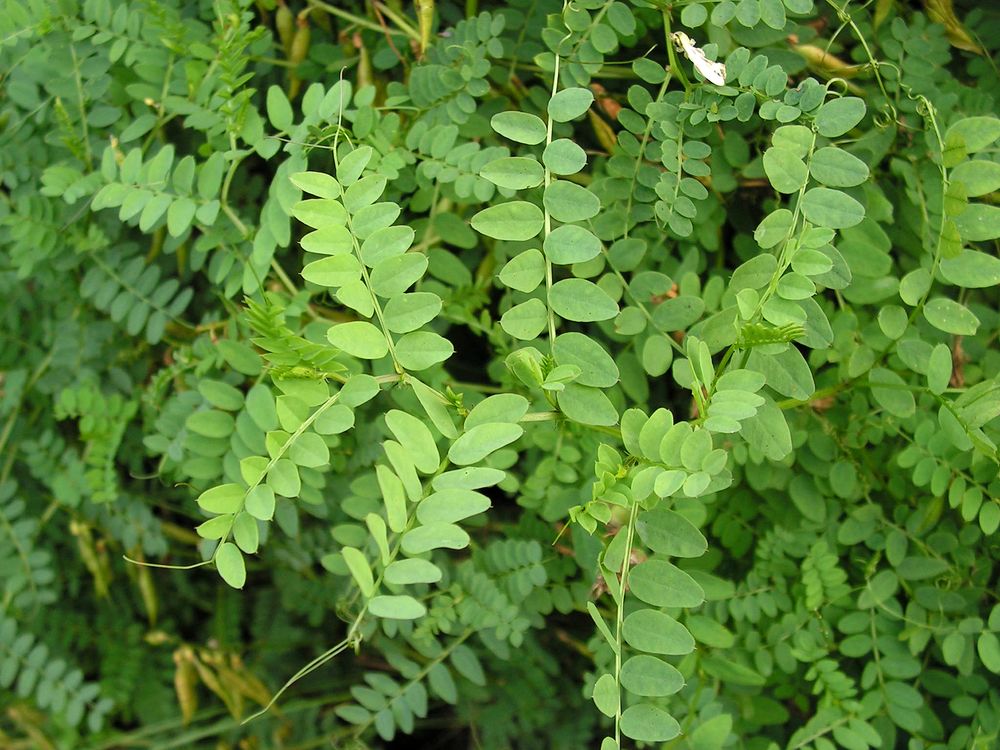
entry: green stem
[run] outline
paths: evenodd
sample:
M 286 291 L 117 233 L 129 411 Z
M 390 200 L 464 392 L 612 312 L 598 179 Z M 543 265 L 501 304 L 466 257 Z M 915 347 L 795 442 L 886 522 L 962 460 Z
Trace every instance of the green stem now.
M 616 707 L 615 724 L 615 739 L 617 746 L 621 747 L 621 731 L 620 727 L 622 715 L 621 698 L 621 685 L 620 678 L 622 667 L 622 652 L 624 648 L 623 628 L 624 616 L 624 603 L 631 560 L 631 552 L 634 538 L 635 524 L 638 512 L 639 503 L 633 499 L 626 532 L 626 542 L 619 583 L 620 601 L 616 602 L 616 624 L 615 679 L 618 690 L 618 699 Z
M 671 27 L 671 18 L 669 10 L 663 9 L 661 12 L 663 17 L 664 31 L 669 63 L 669 71 L 677 76 L 678 79 L 684 87 L 686 94 L 690 95 L 692 88 L 691 84 L 686 75 L 686 73 L 679 63 L 673 39 Z
M 556 336 L 555 315 L 551 305 L 551 292 L 553 285 L 553 265 L 546 254 L 545 261 L 546 305 L 550 352 L 553 351 Z M 550 95 L 554 97 L 558 90 L 560 58 L 556 53 L 554 60 L 553 81 Z M 543 245 L 551 231 L 551 216 L 543 201 L 544 220 L 543 237 Z M 553 118 L 548 115 L 545 143 L 546 148 L 552 143 L 553 124 Z M 544 187 L 546 191 L 552 180 L 551 171 L 545 166 L 544 175 Z
M 88 172 L 93 171 L 93 157 L 89 137 L 89 132 L 83 87 L 75 45 L 71 44 L 69 46 L 73 61 L 73 66 L 74 80 L 80 116 L 82 132 L 82 138 L 85 150 L 85 165 Z
M 379 24 L 362 17 L 352 14 L 322 0 L 308 0 L 309 5 L 323 10 L 331 15 L 341 19 L 359 27 L 382 33 L 412 38 L 415 41 L 419 41 L 419 35 L 415 32 L 409 33 L 385 28 Z M 382 9 L 384 13 L 384 7 Z

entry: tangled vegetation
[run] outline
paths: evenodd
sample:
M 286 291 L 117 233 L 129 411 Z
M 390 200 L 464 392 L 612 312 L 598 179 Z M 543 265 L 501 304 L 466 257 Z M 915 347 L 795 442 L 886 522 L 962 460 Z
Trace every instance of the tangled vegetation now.
M 1000 8 L 950 0 L 481 0 L 2 0 L 0 21 L 0 746 L 17 749 L 416 747 L 561 750 L 657 747 L 681 750 L 992 750 L 1000 738 L 1000 345 L 1000 74 Z

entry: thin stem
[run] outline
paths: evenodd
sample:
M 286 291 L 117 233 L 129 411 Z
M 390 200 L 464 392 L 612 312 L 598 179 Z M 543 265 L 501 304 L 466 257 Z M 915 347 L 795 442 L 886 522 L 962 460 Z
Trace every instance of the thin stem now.
M 638 511 L 639 503 L 633 500 L 628 521 L 626 541 L 619 585 L 620 597 L 616 611 L 616 622 L 615 677 L 616 684 L 618 688 L 618 698 L 616 706 L 615 725 L 615 738 L 617 746 L 621 746 L 621 730 L 620 726 L 622 717 L 620 676 L 622 668 L 622 653 L 624 646 L 623 637 L 624 605 L 625 595 L 627 590 L 628 576 L 631 560 L 631 552 L 634 538 L 635 524 Z
M 683 86 L 687 95 L 690 95 L 692 88 L 684 70 L 679 63 L 677 56 L 671 28 L 671 18 L 669 10 L 663 8 L 662 13 L 665 39 L 668 55 L 670 72 L 675 74 Z
M 71 44 L 69 46 L 73 61 L 73 72 L 82 129 L 82 138 L 85 150 L 85 163 L 88 172 L 93 170 L 93 157 L 89 137 L 89 132 L 84 93 L 75 45 Z
M 374 31 L 412 38 L 415 41 L 419 41 L 419 37 L 411 28 L 411 33 L 389 29 L 387 30 L 378 24 L 362 17 L 352 14 L 337 7 L 321 0 L 308 0 L 309 5 L 320 9 L 351 24 Z
M 551 305 L 551 293 L 553 285 L 553 267 L 551 261 L 546 254 L 545 261 L 545 271 L 547 322 L 550 351 L 554 350 L 554 344 L 556 336 L 555 315 Z M 560 59 L 557 53 L 554 59 L 553 82 L 551 92 L 553 98 L 558 90 Z M 551 216 L 543 201 L 544 219 L 543 244 L 551 232 Z M 548 115 L 545 143 L 547 148 L 551 143 L 553 130 L 553 118 Z M 544 187 L 546 191 L 552 180 L 551 171 L 545 166 L 544 177 Z

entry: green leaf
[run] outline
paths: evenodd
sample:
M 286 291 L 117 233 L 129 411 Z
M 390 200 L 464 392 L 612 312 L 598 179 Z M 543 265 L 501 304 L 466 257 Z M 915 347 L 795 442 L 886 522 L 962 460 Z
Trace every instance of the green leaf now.
M 984 288 L 1000 284 L 1000 258 L 982 252 L 967 250 L 955 257 L 941 259 L 940 268 L 942 276 L 951 283 L 964 288 Z
M 808 178 L 809 171 L 802 159 L 795 152 L 788 149 L 777 147 L 771 147 L 765 152 L 763 158 L 763 164 L 766 175 L 774 188 L 779 192 L 788 194 L 798 192 L 805 184 Z
M 763 250 L 769 249 L 779 244 L 789 235 L 793 225 L 793 214 L 788 209 L 780 208 L 767 215 L 760 223 L 754 233 L 754 238 Z M 768 273 L 768 278 L 764 281 L 765 285 L 770 278 Z M 758 256 L 762 257 L 771 257 L 773 262 L 773 256 Z
M 440 456 L 433 436 L 428 427 L 418 418 L 405 412 L 393 409 L 387 412 L 385 416 L 386 423 L 398 442 L 408 451 L 416 468 L 423 473 L 432 474 L 437 470 L 440 463 Z
M 824 137 L 833 138 L 842 136 L 859 124 L 866 114 L 866 106 L 864 101 L 857 97 L 842 97 L 825 102 L 815 114 L 815 124 L 817 132 Z
M 477 425 L 496 422 L 509 423 L 516 423 L 527 413 L 530 403 L 526 398 L 517 394 L 498 394 L 488 397 L 475 406 L 469 413 L 465 420 L 466 431 Z
M 351 229 L 356 237 L 362 240 L 366 239 L 382 229 L 388 228 L 398 217 L 401 212 L 401 208 L 398 204 L 390 202 L 381 202 L 361 208 L 352 218 Z
M 235 422 L 232 415 L 218 410 L 196 411 L 187 418 L 185 425 L 192 432 L 210 438 L 227 438 L 233 433 Z
M 689 295 L 681 295 L 671 299 L 665 300 L 656 307 L 653 314 L 653 322 L 656 327 L 662 330 L 669 331 L 685 330 L 700 319 L 705 309 L 705 303 L 701 298 Z
M 226 583 L 233 588 L 242 589 L 246 580 L 246 570 L 242 554 L 235 544 L 227 541 L 220 545 L 215 555 L 215 563 L 219 574 Z
M 556 282 L 550 290 L 549 301 L 552 308 L 557 314 L 568 320 L 580 322 L 589 322 L 613 319 L 619 312 L 618 304 L 601 288 L 592 282 L 583 279 L 571 278 Z
M 382 261 L 392 257 L 402 256 L 411 246 L 415 236 L 413 228 L 406 226 L 389 226 L 375 231 L 365 239 L 361 246 L 361 258 L 368 267 L 373 268 Z
M 477 463 L 493 452 L 519 439 L 524 431 L 520 425 L 509 423 L 488 423 L 478 425 L 468 430 L 451 445 L 448 455 L 449 459 L 457 465 L 463 466 Z
M 675 668 L 658 657 L 643 654 L 639 654 L 631 657 L 623 664 L 620 677 L 622 686 L 631 693 L 641 696 L 656 697 L 671 695 L 681 690 L 685 683 L 683 675 Z
M 300 242 L 303 249 L 309 252 L 326 255 L 343 255 L 352 253 L 354 248 L 354 240 L 349 230 L 345 226 L 333 225 L 316 230 L 304 236 Z
M 735 637 L 732 632 L 725 628 L 722 624 L 711 618 L 703 615 L 690 615 L 686 620 L 686 625 L 697 641 L 712 648 L 725 649 L 731 648 L 735 642 Z
M 556 180 L 546 187 L 543 194 L 543 205 L 553 219 L 562 222 L 579 222 L 593 218 L 600 212 L 601 204 L 597 196 L 587 188 L 567 180 Z M 561 227 L 560 229 L 575 229 L 579 233 L 591 234 L 581 227 Z M 595 236 L 592 242 L 598 242 Z M 549 252 L 546 244 L 546 254 Z
M 558 138 L 547 145 L 542 155 L 542 162 L 548 170 L 554 174 L 563 176 L 575 174 L 582 170 L 586 165 L 587 159 L 585 151 L 573 141 L 565 138 Z
M 505 312 L 500 319 L 500 324 L 504 331 L 515 338 L 528 341 L 537 337 L 547 327 L 548 312 L 543 302 L 536 297 L 523 303 L 516 305 Z
M 451 439 L 457 438 L 459 433 L 455 427 L 452 417 L 440 395 L 428 386 L 416 378 L 410 378 L 409 382 L 426 413 L 442 436 Z
M 690 735 L 691 750 L 722 750 L 732 730 L 733 718 L 731 714 L 719 714 L 699 724 Z M 873 732 L 874 737 L 878 740 L 872 747 L 877 747 L 881 740 L 877 732 Z M 865 748 L 870 743 L 864 742 Z
M 784 29 L 787 21 L 785 8 L 781 0 L 761 0 L 761 19 L 763 23 L 773 29 L 780 31 Z
M 553 263 L 566 265 L 576 263 L 582 263 L 597 257 L 601 251 L 601 242 L 593 233 L 582 227 L 574 225 L 565 225 L 557 228 L 546 236 L 543 247 L 546 257 Z
M 695 646 L 694 639 L 684 626 L 668 615 L 652 609 L 639 609 L 628 615 L 623 624 L 623 634 L 627 643 L 637 650 L 653 653 L 671 655 L 683 655 L 691 652 Z
M 400 620 L 413 620 L 424 616 L 427 611 L 425 606 L 413 597 L 406 595 L 380 595 L 371 599 L 368 604 L 368 612 L 377 617 Z
M 641 600 L 651 605 L 663 607 L 696 607 L 704 602 L 704 593 L 700 586 L 686 573 L 668 562 L 653 557 L 647 560 L 634 568 L 629 575 L 630 590 Z
M 618 420 L 618 413 L 611 401 L 602 390 L 568 382 L 556 395 L 558 406 L 568 419 L 581 424 L 610 426 L 616 424 Z
M 593 689 L 592 698 L 598 709 L 604 714 L 609 717 L 614 717 L 620 708 L 618 686 L 616 680 L 611 674 L 603 674 L 596 682 Z
M 814 283 L 804 276 L 794 272 L 783 274 L 779 281 L 776 290 L 779 296 L 784 299 L 793 300 L 804 300 L 813 296 L 816 291 L 816 287 Z
M 375 591 L 374 579 L 368 562 L 363 553 L 359 550 L 353 547 L 343 547 L 341 552 L 349 570 L 364 597 L 368 598 L 372 597 Z
M 476 489 L 493 486 L 503 481 L 507 474 L 503 470 L 486 467 L 466 467 L 445 472 L 434 477 L 432 481 L 435 490 L 454 489 Z
M 404 293 L 389 299 L 383 310 L 383 319 L 388 330 L 395 333 L 405 333 L 416 330 L 434 319 L 442 309 L 442 299 L 435 294 L 427 292 L 418 292 L 414 293 Z
M 946 144 L 958 142 L 963 146 L 966 153 L 975 153 L 987 148 L 1000 138 L 1000 118 L 993 116 L 978 116 L 960 119 L 946 130 L 945 139 Z
M 372 400 L 379 392 L 379 385 L 377 380 L 370 375 L 352 375 L 348 381 L 340 388 L 340 403 L 353 408 Z
M 379 464 L 375 466 L 377 481 L 382 494 L 385 507 L 388 526 L 393 532 L 399 533 L 406 527 L 407 519 L 406 499 L 403 484 L 399 477 L 384 465 Z
M 588 600 L 586 603 L 586 608 L 599 632 L 614 652 L 618 653 L 618 645 L 617 640 L 613 637 L 609 628 L 603 617 L 593 602 Z
M 959 214 L 954 219 L 954 223 L 963 240 L 972 242 L 987 241 L 1000 238 L 1000 206 L 991 205 L 982 203 L 974 203 L 969 205 Z
M 268 485 L 258 485 L 249 491 L 246 496 L 245 505 L 246 512 L 259 520 L 266 521 L 270 521 L 273 517 L 275 506 L 275 497 L 274 492 Z
M 201 537 L 205 539 L 223 539 L 231 530 L 233 519 L 233 514 L 224 514 L 212 518 L 196 527 L 195 532 Z
M 707 551 L 708 545 L 704 536 L 692 523 L 676 512 L 658 506 L 652 510 L 642 513 L 636 521 L 636 530 L 640 538 L 647 547 L 655 552 L 666 556 L 688 558 L 700 557 Z
M 306 264 L 301 273 L 305 280 L 321 286 L 336 288 L 352 282 L 358 281 L 361 275 L 361 263 L 352 255 L 335 255 Z
M 553 355 L 557 363 L 563 365 L 577 365 L 581 370 L 575 381 L 581 385 L 607 389 L 618 383 L 620 373 L 617 365 L 601 344 L 586 335 L 574 331 L 558 335 L 553 345 Z
M 885 335 L 891 339 L 896 340 L 902 337 L 905 332 L 908 325 L 908 317 L 904 309 L 897 305 L 888 305 L 879 311 L 878 319 L 879 325 Z
M 967 197 L 978 197 L 1000 190 L 1000 163 L 986 160 L 975 160 L 961 162 L 949 173 L 949 179 L 953 182 L 962 183 Z
M 928 361 L 926 374 L 930 390 L 936 394 L 941 394 L 947 388 L 953 373 L 953 357 L 951 349 L 946 344 L 937 344 L 932 351 Z
M 394 585 L 407 585 L 421 583 L 435 583 L 442 580 L 442 570 L 432 563 L 423 559 L 411 558 L 393 561 L 384 571 L 384 580 L 388 583 Z
M 357 214 L 360 210 L 373 204 L 383 193 L 387 184 L 387 179 L 381 175 L 369 175 L 358 180 L 344 191 L 343 202 L 346 209 L 352 214 Z
M 547 131 L 544 121 L 532 114 L 521 112 L 510 111 L 499 113 L 493 116 L 490 122 L 491 126 L 495 132 L 511 140 L 528 145 L 535 145 L 545 140 Z
M 239 484 L 224 484 L 205 491 L 197 499 L 198 504 L 204 511 L 219 514 L 232 514 L 240 510 L 244 497 L 244 490 Z
M 306 225 L 315 229 L 337 226 L 342 227 L 346 224 L 348 219 L 346 210 L 339 201 L 328 199 L 309 199 L 297 202 L 292 208 L 292 215 Z
M 401 541 L 401 548 L 406 555 L 418 555 L 438 548 L 462 549 L 469 544 L 469 536 L 464 530 L 457 526 L 449 524 L 429 524 L 412 529 L 404 534 Z
M 364 359 L 379 359 L 388 353 L 388 344 L 382 332 L 372 324 L 364 321 L 353 321 L 332 325 L 327 332 L 327 338 L 330 343 L 347 353 L 353 356 Z
M 535 237 L 544 226 L 544 216 L 541 210 L 535 205 L 526 201 L 512 201 L 484 208 L 471 218 L 472 227 L 482 234 L 497 240 L 523 241 Z
M 857 201 L 841 191 L 822 187 L 817 187 L 808 190 L 803 197 L 801 203 L 801 209 L 806 219 L 818 226 L 836 229 L 842 229 L 852 227 L 862 222 L 865 216 L 864 207 Z
M 534 291 L 545 277 L 545 261 L 540 251 L 536 249 L 531 249 L 514 256 L 499 273 L 499 278 L 507 287 L 526 293 Z
M 975 335 L 980 322 L 978 318 L 963 305 L 951 299 L 938 297 L 928 301 L 923 310 L 924 316 L 929 323 L 939 330 L 956 335 Z
M 783 125 L 775 130 L 772 136 L 772 146 L 793 150 L 800 158 L 805 158 L 809 151 L 814 137 L 810 129 L 801 125 Z
M 708 14 L 704 6 L 700 4 L 685 5 L 681 13 L 681 22 L 685 27 L 694 28 L 701 26 L 708 18 Z
M 412 371 L 421 371 L 447 360 L 454 352 L 454 346 L 450 341 L 435 333 L 424 331 L 418 331 L 403 335 L 395 344 L 396 355 L 399 362 L 405 369 Z
M 594 95 L 590 90 L 580 87 L 571 87 L 558 92 L 550 98 L 547 108 L 548 114 L 554 122 L 567 122 L 585 114 L 594 101 Z
M 185 197 L 181 197 L 173 202 L 170 206 L 167 213 L 167 230 L 171 237 L 178 237 L 188 230 L 194 220 L 197 204 L 189 198 Z
M 342 186 L 349 186 L 358 180 L 374 154 L 374 150 L 371 146 L 363 145 L 355 149 L 339 160 L 337 167 L 337 178 Z
M 885 368 L 873 368 L 869 374 L 869 382 L 873 396 L 880 405 L 892 414 L 902 419 L 914 415 L 916 406 L 913 394 L 899 375 Z
M 834 147 L 825 147 L 814 152 L 810 161 L 809 170 L 812 177 L 823 185 L 834 188 L 854 187 L 868 180 L 870 172 L 866 163 L 842 149 Z
M 811 368 L 795 345 L 789 345 L 784 351 L 773 354 L 765 354 L 759 349 L 752 350 L 746 366 L 750 369 L 764 374 L 768 386 L 782 395 L 799 400 L 806 400 L 816 391 Z
M 294 463 L 285 457 L 277 460 L 267 472 L 267 484 L 275 494 L 285 497 L 297 497 L 301 488 L 299 473 Z
M 334 404 L 317 416 L 313 422 L 313 428 L 319 435 L 332 435 L 342 433 L 354 426 L 355 421 L 353 411 L 343 404 Z
M 293 174 L 289 178 L 294 185 L 305 192 L 320 198 L 331 199 L 339 199 L 342 195 L 342 190 L 339 182 L 332 176 L 324 173 L 309 171 L 304 171 Z
M 427 256 L 421 253 L 406 253 L 400 255 L 383 259 L 376 263 L 372 269 L 370 277 L 371 289 L 378 295 L 385 298 L 390 298 L 403 293 L 414 283 L 422 277 L 428 266 Z
M 500 187 L 513 190 L 519 190 L 538 186 L 543 182 L 545 171 L 541 164 L 534 158 L 524 157 L 504 157 L 487 163 L 480 171 L 480 176 L 492 183 Z
M 259 531 L 256 519 L 248 513 L 242 512 L 235 516 L 232 530 L 233 534 L 233 538 L 238 547 L 245 553 L 252 554 L 257 552 L 259 543 Z
M 680 726 L 677 721 L 664 710 L 651 704 L 639 703 L 626 709 L 622 715 L 620 724 L 622 733 L 629 738 L 645 742 L 661 742 L 673 739 L 680 734 Z
M 996 674 L 1000 674 L 1000 640 L 994 632 L 984 632 L 979 637 L 977 643 L 977 649 L 980 659 L 985 667 L 990 671 Z
M 740 433 L 750 446 L 760 451 L 767 457 L 775 461 L 781 460 L 792 451 L 792 444 L 791 435 L 783 412 L 770 401 L 766 401 L 753 416 L 742 422 Z
M 266 97 L 266 107 L 268 118 L 273 126 L 280 131 L 290 131 L 294 126 L 293 112 L 283 89 L 276 85 L 271 85 L 268 89 Z
M 317 434 L 313 432 L 306 432 L 298 437 L 289 450 L 288 454 L 290 459 L 300 466 L 311 468 L 317 468 L 322 467 L 329 463 L 330 456 L 329 449 L 325 441 Z

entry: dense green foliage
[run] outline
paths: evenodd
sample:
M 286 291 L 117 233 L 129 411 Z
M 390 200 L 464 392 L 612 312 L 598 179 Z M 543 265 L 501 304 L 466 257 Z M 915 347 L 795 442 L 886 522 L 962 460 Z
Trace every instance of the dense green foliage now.
M 1000 117 L 1000 14 L 987 3 L 815 0 L 534 0 L 486 1 L 4 0 L 0 19 L 0 746 L 14 748 L 287 748 L 381 746 L 407 734 L 418 747 L 752 750 L 988 750 L 1000 738 L 1000 452 Z

